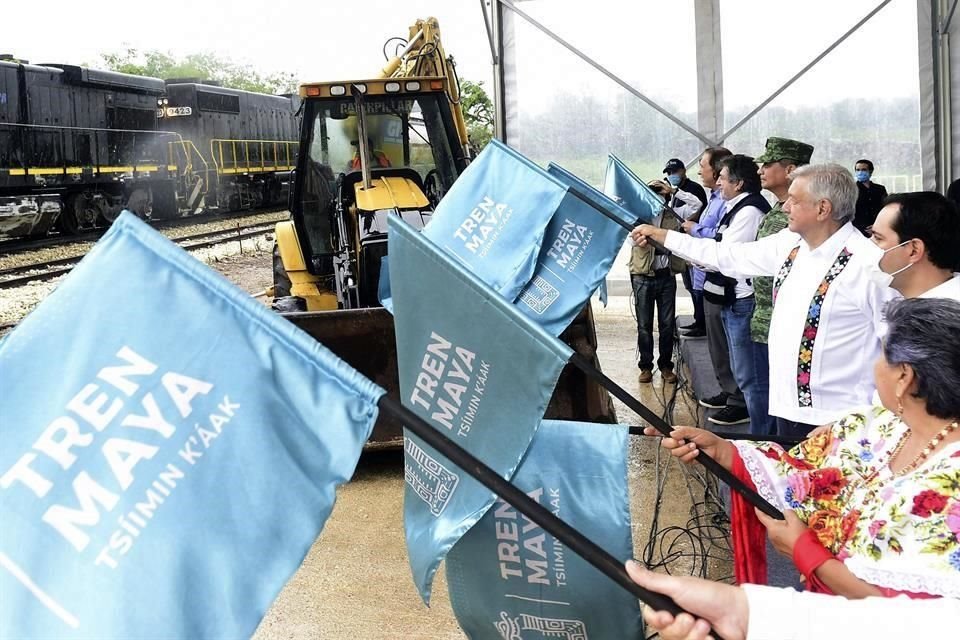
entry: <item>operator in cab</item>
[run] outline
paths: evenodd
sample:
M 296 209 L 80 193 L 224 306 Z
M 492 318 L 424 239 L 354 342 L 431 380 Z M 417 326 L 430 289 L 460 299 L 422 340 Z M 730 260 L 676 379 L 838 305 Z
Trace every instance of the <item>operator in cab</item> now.
M 392 166 L 389 158 L 382 150 L 376 149 L 372 138 L 368 137 L 367 140 L 370 153 L 369 157 L 371 162 L 371 168 L 386 168 Z M 352 144 L 357 147 L 349 166 L 347 170 L 359 170 L 361 167 L 361 161 L 358 141 L 352 141 Z

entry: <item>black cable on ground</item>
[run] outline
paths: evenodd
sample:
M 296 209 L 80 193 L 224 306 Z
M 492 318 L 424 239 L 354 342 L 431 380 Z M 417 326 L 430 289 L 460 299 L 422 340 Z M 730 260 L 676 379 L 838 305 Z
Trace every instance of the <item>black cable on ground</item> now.
M 707 578 L 720 567 L 728 567 L 732 561 L 732 549 L 730 541 L 730 520 L 719 493 L 717 480 L 700 468 L 684 465 L 668 455 L 658 445 L 654 455 L 655 495 L 650 529 L 641 557 L 648 568 L 659 569 L 673 575 L 689 575 Z M 675 344 L 675 370 L 678 380 L 665 404 L 663 419 L 669 424 L 674 424 L 674 412 L 679 397 L 699 424 L 700 408 L 693 395 L 691 381 L 687 378 L 681 345 L 678 339 Z M 661 513 L 669 479 L 679 473 L 687 489 L 691 504 L 690 516 L 684 524 L 661 527 Z M 732 582 L 732 576 L 726 573 L 719 580 Z

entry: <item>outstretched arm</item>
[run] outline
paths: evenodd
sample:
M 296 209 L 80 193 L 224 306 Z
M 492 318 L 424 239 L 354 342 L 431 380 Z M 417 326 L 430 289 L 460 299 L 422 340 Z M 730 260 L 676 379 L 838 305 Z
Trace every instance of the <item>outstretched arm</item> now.
M 644 241 L 648 238 L 687 259 L 729 276 L 742 278 L 776 274 L 785 259 L 785 244 L 791 244 L 797 237 L 788 231 L 789 237 L 780 233 L 752 242 L 727 242 L 721 243 L 708 239 L 694 238 L 679 232 L 663 230 L 649 225 L 640 225 L 631 232 L 631 236 L 636 244 L 644 247 Z
M 878 640 L 898 640 L 906 637 L 929 638 L 947 637 L 960 626 L 960 600 L 949 598 L 920 600 L 903 597 L 853 600 L 835 596 L 748 584 L 738 587 L 697 578 L 668 576 L 647 571 L 634 561 L 628 561 L 626 567 L 629 575 L 637 583 L 653 591 L 667 595 L 688 612 L 675 617 L 668 613 L 645 608 L 644 617 L 648 625 L 658 631 L 662 640 L 706 640 L 710 626 L 727 640 L 798 640 L 863 637 Z

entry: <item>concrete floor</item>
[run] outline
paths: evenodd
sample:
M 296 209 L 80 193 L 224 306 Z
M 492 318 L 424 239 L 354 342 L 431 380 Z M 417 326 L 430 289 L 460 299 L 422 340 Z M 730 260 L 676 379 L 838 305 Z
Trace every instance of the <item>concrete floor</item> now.
M 463 638 L 450 607 L 443 570 L 438 571 L 431 608 L 425 607 L 414 588 L 407 563 L 402 521 L 402 455 L 398 452 L 381 452 L 364 455 L 353 480 L 339 490 L 336 507 L 322 534 L 265 617 L 254 637 L 258 640 L 325 638 L 358 638 L 365 639 L 410 638 Z M 652 384 L 639 385 L 634 357 L 636 327 L 627 296 L 614 296 L 605 310 L 595 302 L 600 359 L 605 373 L 660 414 L 667 395 L 658 374 Z M 658 476 L 654 469 L 657 446 L 654 439 L 638 437 L 632 439 L 629 470 L 632 502 L 635 556 L 641 557 L 651 526 Z M 671 460 L 668 473 L 661 473 L 665 499 L 658 526 L 685 525 L 690 516 L 692 502 L 685 475 Z M 696 402 L 678 400 L 674 421 L 679 424 L 697 423 L 691 412 Z M 622 257 L 611 274 L 617 293 L 624 291 L 626 257 Z M 618 402 L 619 422 L 636 425 L 640 419 Z M 695 563 L 682 557 L 671 565 L 671 572 L 693 572 Z M 710 574 L 716 578 L 729 573 L 729 566 L 721 560 L 710 564 Z M 690 313 L 689 298 L 678 299 L 678 314 Z M 675 547 L 683 547 L 683 541 L 673 540 Z

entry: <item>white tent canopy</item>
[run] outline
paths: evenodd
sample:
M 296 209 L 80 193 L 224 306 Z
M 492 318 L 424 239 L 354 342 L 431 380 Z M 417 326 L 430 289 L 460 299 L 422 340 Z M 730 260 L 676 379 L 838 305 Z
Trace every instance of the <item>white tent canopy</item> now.
M 814 162 L 835 161 L 850 167 L 861 157 L 876 163 L 875 180 L 893 191 L 945 188 L 954 177 L 953 162 L 960 156 L 953 107 L 960 103 L 960 81 L 950 83 L 951 62 L 960 69 L 960 43 L 951 51 L 950 35 L 960 31 L 960 18 L 950 20 L 959 0 L 807 0 L 803 3 L 762 0 L 689 0 L 677 2 L 598 0 L 481 0 L 489 26 L 494 67 L 497 135 L 537 161 L 555 161 L 593 181 L 598 181 L 607 152 L 615 152 L 649 178 L 660 176 L 664 161 L 675 156 L 692 163 L 706 146 L 721 144 L 739 153 L 760 154 L 767 136 L 793 137 L 815 145 Z

